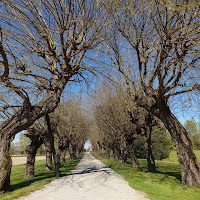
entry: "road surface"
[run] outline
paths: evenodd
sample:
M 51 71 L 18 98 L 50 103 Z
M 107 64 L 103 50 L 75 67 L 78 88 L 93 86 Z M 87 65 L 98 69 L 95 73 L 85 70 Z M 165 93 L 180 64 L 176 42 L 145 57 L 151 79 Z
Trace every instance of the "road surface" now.
M 86 153 L 84 157 L 73 171 L 65 176 L 52 182 L 44 187 L 43 189 L 36 191 L 32 193 L 28 196 L 19 198 L 18 200 L 79 200 L 147 200 L 144 193 L 135 190 L 131 188 L 125 180 L 115 172 L 103 164 L 88 153 Z

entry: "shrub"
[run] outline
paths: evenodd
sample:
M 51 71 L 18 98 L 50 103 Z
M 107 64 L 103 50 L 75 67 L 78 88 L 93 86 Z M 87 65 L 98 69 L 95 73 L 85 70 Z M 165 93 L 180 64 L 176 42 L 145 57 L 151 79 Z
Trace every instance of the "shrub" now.
M 154 151 L 154 155 L 156 160 L 161 160 L 165 158 L 169 157 L 169 154 L 172 149 L 173 145 L 171 139 L 171 137 L 164 126 L 160 124 L 160 125 L 154 127 L 152 131 L 152 143 Z M 137 158 L 146 159 L 146 152 L 144 148 L 144 144 L 143 139 L 141 135 L 137 135 L 135 142 L 135 149 Z

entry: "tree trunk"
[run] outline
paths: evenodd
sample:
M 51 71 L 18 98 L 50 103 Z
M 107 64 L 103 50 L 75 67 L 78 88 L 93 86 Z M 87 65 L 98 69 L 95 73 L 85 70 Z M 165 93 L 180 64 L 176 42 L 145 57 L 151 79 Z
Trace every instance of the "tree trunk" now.
M 77 155 L 77 150 L 75 145 L 71 144 L 69 146 L 69 150 L 70 160 L 73 160 L 77 158 L 76 155 L 77 157 L 76 153 Z
M 110 154 L 111 150 L 108 146 L 106 149 L 106 155 L 107 159 L 110 159 Z
M 121 133 L 120 140 L 120 163 L 125 163 L 127 160 L 128 153 L 127 150 L 127 146 L 126 142 L 127 142 L 123 133 Z
M 126 150 L 121 150 L 120 161 L 120 163 L 123 163 L 121 164 L 126 163 L 127 159 L 127 155 Z
M 112 159 L 114 157 L 113 154 L 114 156 L 113 149 L 110 149 L 109 156 L 108 160 L 109 159 Z
M 155 112 L 155 115 L 160 119 L 161 119 L 165 126 L 167 128 L 171 135 L 175 143 L 177 154 L 181 169 L 182 183 L 185 186 L 190 186 L 188 187 L 195 186 L 200 187 L 200 164 L 195 155 L 193 151 L 193 147 L 186 130 L 178 120 L 171 112 L 168 106 L 166 104 L 165 106 L 159 107 L 159 113 Z
M 78 158 L 80 151 L 79 153 L 79 149 L 77 149 L 75 154 L 75 158 Z
M 38 149 L 41 145 L 37 145 L 33 143 L 31 143 L 31 144 L 27 146 L 26 150 L 27 156 L 27 161 L 26 165 L 25 176 L 24 178 L 33 178 L 34 176 L 35 163 L 35 159 L 36 153 Z
M 10 145 L 10 141 L 2 137 L 0 141 L 0 194 L 4 193 L 10 189 L 10 176 L 12 164 L 12 160 L 10 155 L 9 152 Z
M 2 193 L 7 191 L 10 187 L 10 176 L 12 163 L 8 151 L 9 153 L 10 144 L 14 138 L 14 136 L 18 133 L 23 130 L 25 130 L 29 127 L 38 119 L 45 115 L 54 111 L 60 101 L 60 97 L 64 88 L 70 77 L 70 76 L 66 78 L 64 77 L 56 82 L 54 82 L 54 86 L 56 89 L 49 92 L 45 98 L 34 106 L 32 106 L 28 98 L 24 100 L 23 104 L 21 109 L 20 109 L 9 119 L 0 124 L 0 192 Z M 5 134 L 7 136 L 4 138 Z
M 148 167 L 148 171 L 150 172 L 154 172 L 152 173 L 156 172 L 155 160 L 154 153 L 151 141 L 151 128 L 148 126 L 146 126 L 143 134 L 142 135 L 144 142 L 144 146 L 146 151 L 146 155 Z
M 67 150 L 65 148 L 61 153 L 61 163 L 65 163 L 67 161 L 65 159 Z
M 45 118 L 47 123 L 49 138 L 50 136 L 51 149 L 53 156 L 55 168 L 56 174 L 56 178 L 59 178 L 60 177 L 59 168 L 59 159 L 57 155 L 56 154 L 54 143 L 54 139 L 51 127 L 51 123 L 50 120 L 49 115 L 45 115 Z
M 120 154 L 119 150 L 115 144 L 114 150 L 115 148 L 115 160 L 117 160 L 117 162 L 120 158 Z
M 25 174 L 25 177 L 23 178 L 33 178 L 35 174 L 34 175 L 35 163 L 35 158 L 37 151 L 44 141 L 44 132 L 46 131 L 42 132 L 41 130 L 34 127 L 30 127 L 25 135 L 31 139 L 31 144 L 26 147 L 27 159 Z
M 45 144 L 46 156 L 46 170 L 49 171 L 53 170 L 52 154 L 51 150 L 51 146 L 50 139 L 48 135 L 49 134 L 46 134 L 45 138 L 44 142 L 45 140 Z
M 133 168 L 137 168 L 139 166 L 138 163 L 134 148 L 134 142 L 132 142 L 129 146 L 130 157 L 131 159 L 132 166 Z

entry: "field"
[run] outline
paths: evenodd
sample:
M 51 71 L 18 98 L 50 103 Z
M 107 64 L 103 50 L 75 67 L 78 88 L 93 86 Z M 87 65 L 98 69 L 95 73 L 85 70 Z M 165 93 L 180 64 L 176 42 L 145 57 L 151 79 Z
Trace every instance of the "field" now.
M 135 188 L 134 189 L 142 191 L 146 193 L 149 199 L 154 200 L 196 200 L 200 199 L 200 188 L 190 187 L 192 188 L 186 187 L 181 186 L 181 180 L 180 167 L 177 161 L 177 156 L 175 152 L 171 152 L 170 157 L 162 161 L 156 161 L 157 173 L 151 173 L 147 172 L 147 165 L 146 160 L 139 159 L 139 163 L 140 167 L 138 168 L 132 168 L 130 160 L 125 164 L 120 164 L 120 162 L 112 160 L 109 160 L 96 156 L 95 157 L 114 170 L 126 179 L 131 187 Z M 200 161 L 200 151 L 195 151 L 198 158 Z
M 13 156 L 12 155 L 12 159 L 13 165 L 25 164 L 26 162 L 27 157 Z M 41 160 L 45 160 L 46 158 L 46 156 L 36 156 L 36 161 Z

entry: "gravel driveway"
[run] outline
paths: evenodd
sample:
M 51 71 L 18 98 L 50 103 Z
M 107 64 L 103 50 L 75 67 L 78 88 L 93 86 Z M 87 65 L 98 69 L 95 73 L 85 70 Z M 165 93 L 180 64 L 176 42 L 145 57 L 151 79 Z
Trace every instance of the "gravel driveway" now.
M 47 185 L 43 189 L 33 192 L 29 196 L 20 198 L 17 200 L 79 200 L 147 200 L 144 193 L 135 190 L 131 188 L 125 180 L 115 172 L 103 164 L 88 153 L 86 153 L 84 157 L 77 166 L 75 170 L 63 177 L 54 181 Z

